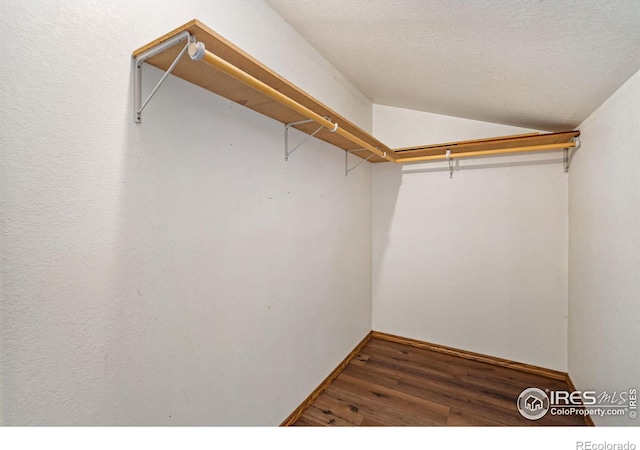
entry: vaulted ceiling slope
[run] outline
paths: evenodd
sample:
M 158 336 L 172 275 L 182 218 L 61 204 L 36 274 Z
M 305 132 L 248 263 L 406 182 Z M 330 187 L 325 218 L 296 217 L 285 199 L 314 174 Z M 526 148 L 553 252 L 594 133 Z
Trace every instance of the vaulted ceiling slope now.
M 632 75 L 640 69 L 640 0 L 286 0 L 266 0 L 268 4 L 374 103 L 466 118 L 550 131 L 572 129 L 578 125 Z

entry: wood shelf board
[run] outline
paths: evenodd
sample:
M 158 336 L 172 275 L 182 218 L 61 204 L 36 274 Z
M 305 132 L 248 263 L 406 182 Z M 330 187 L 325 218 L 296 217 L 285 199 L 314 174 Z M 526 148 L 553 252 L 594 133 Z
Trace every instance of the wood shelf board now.
M 197 20 L 193 20 L 134 51 L 132 56 L 136 57 L 145 51 L 184 31 L 188 31 L 199 41 L 205 44 L 206 49 L 311 110 L 322 116 L 329 116 L 332 122 L 337 122 L 340 127 L 373 146 L 391 152 L 389 148 L 366 132 L 280 76 L 209 28 Z M 194 62 L 186 54 L 175 67 L 172 74 L 205 89 L 281 122 L 289 123 L 307 119 L 252 88 L 213 68 L 200 62 Z M 181 43 L 147 60 L 148 64 L 166 71 L 185 45 Z M 315 137 L 345 150 L 355 150 L 358 146 L 342 136 L 325 129 L 317 133 Z M 308 134 L 313 133 L 320 126 L 312 122 L 294 127 Z M 366 158 L 373 154 L 369 151 L 363 150 L 353 154 Z M 375 162 L 385 160 L 374 155 L 369 161 Z
M 580 131 L 568 131 L 555 133 L 514 135 L 494 138 L 455 142 L 424 146 L 394 149 L 398 157 L 398 163 L 404 158 L 424 156 L 441 155 L 445 154 L 447 149 L 450 149 L 452 154 L 468 152 L 479 152 L 492 150 L 513 148 L 535 146 L 551 144 L 570 143 L 574 137 L 579 136 Z
M 134 57 L 184 31 L 191 33 L 198 41 L 203 42 L 208 50 L 302 105 L 322 116 L 328 116 L 342 128 L 374 147 L 387 152 L 395 151 L 398 157 L 397 162 L 401 163 L 403 158 L 412 158 L 425 156 L 444 155 L 447 149 L 451 149 L 451 154 L 528 147 L 549 144 L 567 143 L 580 134 L 578 131 L 543 134 L 528 134 L 402 148 L 392 150 L 369 134 L 294 85 L 197 20 L 195 19 L 132 52 Z M 253 88 L 246 85 L 208 65 L 192 61 L 186 54 L 175 67 L 172 74 L 223 97 L 283 123 L 289 123 L 307 119 L 302 115 L 275 101 Z M 374 163 L 387 161 L 365 149 L 358 150 L 358 145 L 343 137 L 324 128 L 314 136 L 319 139 L 344 150 L 356 150 L 351 154 Z M 160 69 L 166 71 L 182 49 L 185 44 L 178 44 L 147 60 L 147 63 Z M 308 134 L 315 132 L 320 126 L 313 122 L 295 126 L 296 129 Z

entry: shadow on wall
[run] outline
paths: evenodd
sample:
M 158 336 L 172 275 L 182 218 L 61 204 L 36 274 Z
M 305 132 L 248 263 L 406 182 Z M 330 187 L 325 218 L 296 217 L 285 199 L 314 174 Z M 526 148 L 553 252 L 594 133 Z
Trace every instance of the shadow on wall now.
M 372 289 L 374 308 L 380 281 L 387 270 L 394 270 L 393 266 L 384 268 L 386 250 L 390 248 L 390 231 L 402 183 L 403 165 L 391 163 L 373 164 L 372 188 L 373 193 L 372 217 L 373 221 L 372 230 L 372 250 L 373 254 L 372 267 Z M 384 183 L 379 182 L 378 178 L 382 175 L 384 176 Z M 375 321 L 373 325 L 375 330 Z
M 497 157 L 487 156 L 482 158 L 473 158 L 478 161 L 488 161 L 485 163 L 477 163 L 469 164 L 469 160 L 455 160 L 453 167 L 453 175 L 455 178 L 455 172 L 460 171 L 490 169 L 512 167 L 537 166 L 555 164 L 561 165 L 564 159 L 555 157 L 549 159 L 539 160 L 528 160 L 504 162 L 489 162 L 491 159 L 504 158 L 499 156 Z M 433 172 L 447 172 L 450 170 L 448 166 L 440 162 L 429 164 L 433 167 L 425 167 L 425 163 L 408 164 L 403 167 L 402 174 L 432 173 Z
M 374 256 L 373 267 L 373 291 L 376 292 L 376 282 L 388 270 L 399 269 L 391 267 L 383 268 L 383 261 L 386 261 L 385 252 L 391 245 L 389 234 L 402 184 L 404 175 L 410 175 L 442 172 L 444 177 L 451 170 L 446 162 L 439 161 L 435 162 L 421 162 L 405 164 L 390 164 L 384 163 L 374 164 L 374 177 L 373 186 L 374 192 L 373 217 L 375 222 L 373 228 L 373 252 Z M 451 181 L 455 183 L 456 172 L 502 168 L 550 165 L 557 165 L 559 172 L 563 170 L 562 165 L 563 159 L 561 154 L 545 152 L 531 152 L 526 155 L 512 156 L 490 156 L 454 161 L 452 177 Z M 380 189 L 381 183 L 376 183 L 376 173 L 381 174 L 384 170 L 384 188 Z M 385 211 L 384 215 L 378 212 Z

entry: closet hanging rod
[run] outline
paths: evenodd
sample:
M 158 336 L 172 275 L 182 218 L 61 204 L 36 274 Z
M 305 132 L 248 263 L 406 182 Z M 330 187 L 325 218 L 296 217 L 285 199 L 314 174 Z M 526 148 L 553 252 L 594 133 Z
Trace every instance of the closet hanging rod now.
M 451 159 L 456 159 L 469 157 L 516 153 L 529 152 L 559 150 L 567 148 L 575 147 L 575 142 L 567 142 L 565 143 L 549 144 L 534 146 L 519 147 L 502 149 L 476 151 L 453 153 L 449 154 Z M 447 160 L 447 154 L 442 154 L 440 155 L 434 155 L 410 157 L 404 158 L 398 157 L 395 162 L 399 163 L 442 160 Z
M 189 45 L 188 51 L 192 60 L 197 61 L 202 61 L 243 83 L 255 89 L 263 94 L 321 125 L 367 150 L 391 162 L 396 162 L 398 156 L 393 152 L 384 152 L 376 148 L 345 130 L 339 127 L 339 123 L 334 123 L 330 121 L 295 101 L 223 59 L 212 53 L 207 50 L 202 42 L 196 42 Z
M 141 66 L 143 61 L 162 70 L 185 80 L 287 125 L 305 119 L 315 123 L 295 127 L 310 135 L 320 126 L 320 130 L 314 137 L 374 163 L 390 161 L 396 163 L 428 162 L 447 159 L 443 152 L 450 148 L 452 159 L 478 157 L 485 155 L 500 155 L 565 149 L 565 153 L 578 147 L 568 141 L 580 135 L 578 130 L 544 134 L 531 133 L 523 135 L 510 136 L 391 149 L 370 135 L 248 55 L 195 19 L 132 52 L 135 60 L 134 105 L 134 122 L 140 122 L 141 96 Z M 198 59 L 204 59 L 205 45 L 210 50 L 214 60 L 220 55 L 223 62 L 218 65 L 209 63 L 197 65 L 180 57 L 180 49 L 173 46 L 188 39 L 190 43 L 203 42 L 202 54 Z M 326 132 L 326 128 L 335 132 Z

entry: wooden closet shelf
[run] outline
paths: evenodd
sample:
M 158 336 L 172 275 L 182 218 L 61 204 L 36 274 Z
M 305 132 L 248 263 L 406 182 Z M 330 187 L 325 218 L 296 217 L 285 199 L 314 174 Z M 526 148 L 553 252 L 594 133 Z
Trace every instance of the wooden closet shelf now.
M 287 96 L 286 102 L 300 105 L 318 115 L 329 117 L 330 125 L 338 124 L 341 132 L 333 132 L 327 128 L 323 128 L 315 134 L 317 138 L 374 163 L 390 160 L 399 163 L 444 159 L 448 149 L 452 158 L 561 149 L 575 146 L 574 138 L 579 137 L 579 131 L 543 134 L 532 134 L 395 149 L 390 148 L 351 122 L 276 73 L 249 55 L 197 20 L 193 20 L 134 51 L 134 58 L 166 41 L 186 32 L 190 33 L 197 42 L 203 43 L 211 58 L 221 59 L 232 66 L 233 70 L 256 80 L 253 86 L 213 66 L 205 59 L 206 63 L 195 61 L 185 55 L 174 66 L 172 74 L 196 85 L 281 122 L 285 124 L 308 119 L 300 109 L 296 110 L 278 101 L 264 89 L 260 90 L 257 85 L 266 85 L 267 90 Z M 174 45 L 145 60 L 149 64 L 166 72 L 185 45 Z M 318 131 L 318 123 L 310 122 L 294 126 L 299 130 L 309 134 Z
M 196 19 L 134 51 L 132 56 L 136 57 L 147 50 L 185 31 L 193 35 L 196 40 L 205 44 L 206 49 L 321 116 L 327 116 L 345 130 L 382 151 L 393 152 L 389 148 L 369 134 L 268 68 Z M 262 93 L 231 77 L 201 62 L 193 61 L 187 55 L 178 62 L 171 74 L 283 123 L 291 123 L 307 118 L 268 97 Z M 150 65 L 166 71 L 182 49 L 183 45 L 176 45 L 145 61 Z M 314 136 L 344 150 L 355 150 L 361 147 L 339 135 L 324 128 Z M 312 133 L 318 129 L 318 125 L 314 123 L 307 123 L 294 127 L 308 134 Z M 365 158 L 371 156 L 371 152 L 365 150 L 352 153 Z M 369 161 L 385 160 L 375 155 Z
M 554 133 L 540 134 L 535 133 L 475 140 L 454 142 L 423 146 L 394 149 L 397 156 L 397 163 L 408 162 L 412 159 L 418 158 L 429 160 L 426 158 L 441 159 L 449 149 L 452 158 L 467 153 L 478 153 L 477 156 L 497 154 L 516 153 L 526 151 L 530 152 L 561 149 L 575 146 L 574 139 L 580 135 L 579 131 L 555 132 Z

